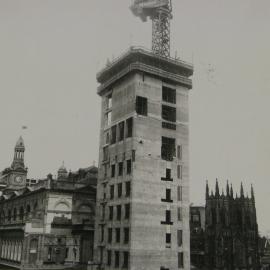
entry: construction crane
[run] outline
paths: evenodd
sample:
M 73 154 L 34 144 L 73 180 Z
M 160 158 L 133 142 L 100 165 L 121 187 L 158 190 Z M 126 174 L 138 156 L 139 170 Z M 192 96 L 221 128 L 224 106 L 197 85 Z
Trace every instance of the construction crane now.
M 140 17 L 143 22 L 146 22 L 148 17 L 152 20 L 152 51 L 157 54 L 164 57 L 170 57 L 170 21 L 172 18 L 172 5 L 171 0 L 134 0 L 130 8 L 135 16 Z

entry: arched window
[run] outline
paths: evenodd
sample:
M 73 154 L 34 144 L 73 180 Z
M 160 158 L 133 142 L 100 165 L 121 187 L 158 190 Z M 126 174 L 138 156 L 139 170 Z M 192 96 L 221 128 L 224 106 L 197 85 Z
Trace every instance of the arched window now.
M 8 220 L 10 223 L 11 219 L 11 210 L 8 210 Z
M 38 207 L 38 205 L 37 200 L 34 205 L 34 211 L 36 211 Z
M 6 221 L 6 216 L 5 211 L 2 211 L 2 223 L 5 223 Z
M 220 221 L 222 225 L 226 225 L 226 214 L 225 209 L 222 209 L 220 212 Z
M 26 216 L 29 217 L 31 210 L 31 209 L 30 205 L 27 205 L 26 210 Z
M 239 208 L 239 210 L 237 210 L 237 224 L 240 228 L 242 225 L 242 212 Z
M 48 250 L 48 261 L 51 261 L 52 259 L 52 247 L 49 247 Z
M 19 216 L 21 221 L 25 220 L 24 219 L 24 211 L 23 207 L 20 207 L 20 209 Z
M 212 219 L 212 223 L 213 225 L 216 224 L 217 220 L 216 215 L 216 209 L 214 208 L 211 209 Z
M 33 207 L 33 217 L 37 217 L 37 213 L 38 205 L 37 201 L 36 201 Z
M 14 208 L 13 213 L 13 220 L 16 221 L 17 217 L 17 210 L 18 209 Z

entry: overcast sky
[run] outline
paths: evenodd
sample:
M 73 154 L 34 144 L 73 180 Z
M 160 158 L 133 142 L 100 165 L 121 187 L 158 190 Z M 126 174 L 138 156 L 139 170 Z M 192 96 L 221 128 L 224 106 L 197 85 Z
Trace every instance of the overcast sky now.
M 129 11 L 130 0 L 0 0 L 0 162 L 0 168 L 9 167 L 12 161 L 14 144 L 19 136 L 23 135 L 26 146 L 25 160 L 29 170 L 29 177 L 37 178 L 46 176 L 50 172 L 55 174 L 64 159 L 67 168 L 73 170 L 91 165 L 98 160 L 98 143 L 100 115 L 100 99 L 96 93 L 96 73 L 103 67 L 107 60 L 116 57 L 132 45 L 141 45 L 149 48 L 151 43 L 151 22 L 143 23 Z M 210 185 L 214 188 L 215 178 L 219 178 L 220 184 L 224 187 L 228 178 L 239 194 L 240 181 L 244 182 L 245 191 L 250 191 L 250 183 L 254 184 L 260 232 L 270 230 L 270 217 L 268 212 L 270 201 L 269 193 L 270 183 L 270 124 L 269 119 L 270 105 L 270 37 L 269 33 L 270 19 L 270 0 L 173 0 L 172 41 L 172 57 L 176 53 L 181 59 L 193 62 L 195 70 L 193 78 L 194 86 L 190 93 L 190 143 L 191 203 L 204 204 L 205 179 L 209 180 Z M 26 130 L 20 129 L 23 125 L 28 126 Z

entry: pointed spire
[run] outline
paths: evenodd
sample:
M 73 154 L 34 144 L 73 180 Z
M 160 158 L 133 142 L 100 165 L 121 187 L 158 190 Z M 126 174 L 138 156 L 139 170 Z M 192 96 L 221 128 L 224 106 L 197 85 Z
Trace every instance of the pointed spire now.
M 206 180 L 206 199 L 210 198 L 209 197 L 209 191 L 208 180 Z
M 254 203 L 255 201 L 255 199 L 253 186 L 251 183 L 251 198 Z
M 215 195 L 217 198 L 220 194 L 219 195 L 219 190 L 218 179 L 216 179 L 216 184 Z
M 19 149 L 24 149 L 25 148 L 24 144 L 24 140 L 23 140 L 22 136 L 20 136 L 16 143 L 15 148 L 16 149 L 21 148 Z
M 244 194 L 243 185 L 241 181 L 240 192 L 240 197 L 243 198 L 244 196 Z
M 233 188 L 231 183 L 230 191 L 230 195 L 233 199 Z
M 23 169 L 25 168 L 24 163 L 24 154 L 25 150 L 24 141 L 22 137 L 23 136 L 20 136 L 15 145 L 14 152 L 14 156 L 13 161 L 11 167 L 12 169 L 23 168 Z
M 222 197 L 224 197 L 224 191 L 222 187 Z
M 228 198 L 230 194 L 228 193 L 230 193 L 229 188 L 229 183 L 227 179 L 226 190 L 226 194 Z

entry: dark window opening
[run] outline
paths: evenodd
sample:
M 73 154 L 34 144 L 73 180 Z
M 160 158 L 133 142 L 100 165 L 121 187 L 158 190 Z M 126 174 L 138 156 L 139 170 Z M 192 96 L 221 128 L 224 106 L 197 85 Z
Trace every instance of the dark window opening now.
M 176 122 L 176 108 L 164 105 L 162 105 L 162 118 L 167 121 L 174 122 Z
M 104 240 L 104 225 L 101 225 L 101 242 L 105 241 Z
M 119 162 L 118 165 L 118 175 L 121 176 L 123 175 L 123 162 Z
M 183 252 L 179 252 L 178 255 L 178 268 L 183 268 L 184 266 L 183 256 Z
M 162 138 L 161 156 L 163 160 L 172 161 L 174 156 L 175 156 L 175 140 L 174 138 L 162 137 Z
M 129 197 L 130 195 L 131 187 L 130 182 L 126 182 L 125 184 L 126 186 L 126 197 Z
M 135 157 L 136 151 L 134 150 L 132 150 L 132 161 L 135 162 Z
M 138 114 L 147 116 L 147 110 L 148 112 L 147 103 L 147 98 L 139 96 L 137 96 L 136 99 L 136 111 Z
M 133 133 L 133 118 L 130 118 L 126 120 L 126 137 L 129 138 L 127 137 L 132 137 Z
M 13 216 L 13 220 L 16 221 L 17 217 L 17 210 L 18 209 L 14 208 Z
M 111 176 L 112 178 L 115 177 L 115 164 L 111 165 Z
M 124 228 L 124 242 L 125 244 L 129 243 L 129 228 Z
M 124 121 L 122 122 L 120 122 L 118 126 L 119 132 L 119 136 L 118 140 L 121 141 L 124 139 Z
M 171 179 L 171 169 L 166 168 L 166 177 L 167 179 Z
M 112 241 L 112 228 L 108 228 L 108 243 L 111 243 Z
M 182 212 L 180 207 L 178 207 L 177 210 L 178 221 L 182 221 Z
M 11 210 L 8 210 L 8 220 L 10 223 L 11 219 Z M 28 215 L 28 212 L 27 213 Z
M 161 199 L 161 201 L 166 202 L 173 202 L 173 200 L 171 198 L 171 189 L 166 189 L 166 198 L 165 199 Z
M 113 206 L 109 206 L 109 220 L 113 220 Z
M 107 146 L 103 148 L 103 161 L 105 161 L 109 160 L 109 155 L 108 146 Z
M 182 230 L 178 230 L 177 233 L 177 239 L 178 247 L 181 247 L 183 242 L 183 235 Z
M 166 222 L 169 222 L 167 223 L 171 222 L 171 214 L 170 210 L 166 210 Z
M 101 212 L 101 219 L 104 220 L 105 218 L 105 207 L 104 203 L 101 207 L 102 211 Z M 104 192 L 104 194 L 105 194 L 105 193 Z M 104 196 L 104 195 L 103 194 L 103 196 Z
M 130 217 L 130 204 L 125 204 L 125 219 L 129 219 Z
M 178 145 L 177 148 L 177 158 L 180 160 L 182 160 L 182 145 Z
M 110 199 L 113 199 L 114 197 L 114 187 L 112 184 L 110 187 Z
M 118 191 L 118 197 L 120 198 L 122 195 L 122 183 L 120 183 L 117 185 Z
M 129 252 L 123 252 L 124 257 L 123 264 L 123 268 L 128 268 L 129 260 Z
M 176 130 L 176 125 L 171 123 L 166 122 L 162 122 L 162 128 L 171 129 L 172 130 Z
M 119 266 L 119 251 L 115 251 L 115 268 L 118 268 Z
M 121 205 L 117 205 L 117 220 L 121 220 Z
M 108 130 L 105 134 L 105 144 L 109 144 L 110 142 L 110 135 Z
M 171 103 L 176 104 L 176 90 L 165 86 L 162 86 L 162 99 L 163 101 Z
M 170 210 L 166 210 L 165 215 L 165 221 L 161 221 L 161 224 L 166 225 L 172 225 L 173 223 L 171 220 L 171 211 Z
M 182 179 L 182 165 L 178 165 L 177 168 L 177 175 L 178 179 Z
M 116 142 L 116 132 L 117 128 L 116 130 L 116 125 L 112 127 L 111 130 L 111 144 L 115 144 Z
M 111 266 L 111 256 L 112 258 L 111 250 L 107 250 L 107 265 L 110 266 Z
M 171 177 L 171 169 L 166 168 L 166 177 L 162 177 L 161 180 L 166 181 L 173 181 L 173 179 Z
M 171 244 L 171 234 L 170 233 L 166 233 L 166 244 Z
M 116 234 L 116 241 L 115 239 L 116 243 L 120 243 L 120 228 L 116 228 L 115 230 Z
M 127 160 L 127 173 L 126 171 L 127 175 L 130 175 L 132 170 L 132 165 L 131 160 Z
M 110 109 L 112 106 L 112 94 L 109 94 L 107 97 L 107 109 Z
M 103 168 L 104 168 L 104 178 L 107 178 L 108 174 L 108 166 L 109 168 L 108 164 L 105 164 Z

